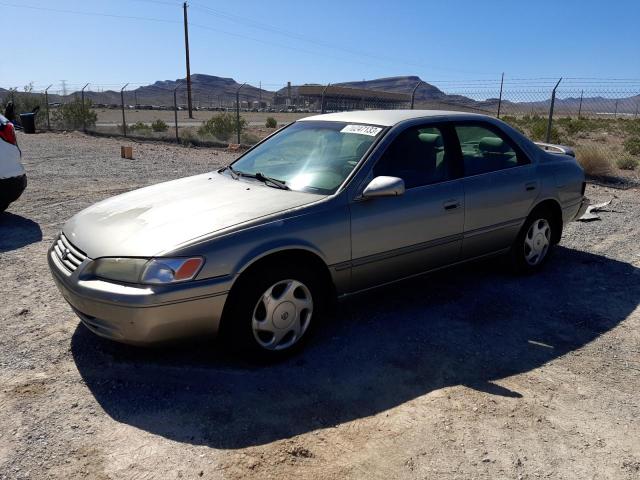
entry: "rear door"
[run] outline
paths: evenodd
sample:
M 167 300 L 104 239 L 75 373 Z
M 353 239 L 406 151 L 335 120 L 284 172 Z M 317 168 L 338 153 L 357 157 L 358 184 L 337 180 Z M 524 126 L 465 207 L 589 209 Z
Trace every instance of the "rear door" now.
M 372 178 L 383 175 L 403 178 L 406 192 L 401 196 L 370 199 L 356 199 L 350 204 L 352 237 L 352 291 L 358 290 L 408 276 L 457 261 L 460 253 L 464 218 L 464 195 L 462 183 L 454 163 L 457 159 L 454 135 L 448 128 L 431 124 L 407 128 L 396 137 L 373 168 Z
M 464 238 L 462 248 L 462 258 L 467 259 L 483 255 L 509 247 L 513 242 L 522 224 L 532 207 L 540 189 L 535 166 L 520 148 L 503 132 L 497 127 L 486 122 L 456 122 L 454 129 L 458 140 L 463 166 L 465 202 Z

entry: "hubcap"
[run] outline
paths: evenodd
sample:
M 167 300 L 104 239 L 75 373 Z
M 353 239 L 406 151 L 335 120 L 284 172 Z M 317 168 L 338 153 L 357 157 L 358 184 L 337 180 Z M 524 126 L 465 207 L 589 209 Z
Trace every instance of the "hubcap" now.
M 301 282 L 289 279 L 277 282 L 265 291 L 258 301 L 254 309 L 252 319 L 252 328 L 254 337 L 260 346 L 268 350 L 282 350 L 292 346 L 298 342 L 310 325 L 313 308 L 312 296 L 308 288 Z
M 528 230 L 524 240 L 524 251 L 525 259 L 529 265 L 534 266 L 539 264 L 547 254 L 551 240 L 551 229 L 549 223 L 546 219 L 538 219 L 532 223 Z

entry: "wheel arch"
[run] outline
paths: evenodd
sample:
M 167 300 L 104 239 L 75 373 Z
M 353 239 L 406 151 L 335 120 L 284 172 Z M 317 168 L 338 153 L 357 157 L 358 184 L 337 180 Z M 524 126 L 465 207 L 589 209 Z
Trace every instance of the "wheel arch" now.
M 539 201 L 531 210 L 527 218 L 529 218 L 541 211 L 545 211 L 551 213 L 552 227 L 552 235 L 553 233 L 552 243 L 557 244 L 561 239 L 563 227 L 563 222 L 562 209 L 559 202 L 553 198 L 547 198 Z
M 310 248 L 305 246 L 297 245 L 298 246 L 283 247 L 266 251 L 254 256 L 240 268 L 236 271 L 238 272 L 229 292 L 229 297 L 225 303 L 221 320 L 221 328 L 224 328 L 225 320 L 227 316 L 225 314 L 228 309 L 233 304 L 234 296 L 238 294 L 245 280 L 249 279 L 251 274 L 269 266 L 275 264 L 280 265 L 284 262 L 299 265 L 306 265 L 318 272 L 327 294 L 330 299 L 335 297 L 336 289 L 329 267 L 319 253 Z

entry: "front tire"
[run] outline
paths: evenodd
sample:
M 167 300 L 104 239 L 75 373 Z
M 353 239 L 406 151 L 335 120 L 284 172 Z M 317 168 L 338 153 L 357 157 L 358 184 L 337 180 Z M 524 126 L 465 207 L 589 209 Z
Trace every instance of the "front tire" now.
M 322 315 L 326 301 L 326 294 L 319 276 L 313 270 L 294 265 L 267 265 L 244 274 L 238 281 L 231 292 L 223 320 L 223 334 L 229 336 L 234 351 L 259 360 L 272 360 L 287 356 L 300 349 L 307 341 Z
M 554 223 L 551 215 L 547 212 L 543 210 L 533 212 L 527 219 L 513 245 L 510 252 L 512 265 L 515 271 L 519 273 L 532 273 L 539 270 L 546 262 L 554 246 Z

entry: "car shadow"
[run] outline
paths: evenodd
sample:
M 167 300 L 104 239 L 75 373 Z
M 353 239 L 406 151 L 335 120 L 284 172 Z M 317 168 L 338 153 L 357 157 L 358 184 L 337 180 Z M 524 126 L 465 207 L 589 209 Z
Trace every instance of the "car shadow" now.
M 21 248 L 30 244 L 38 242 L 42 240 L 42 232 L 39 225 L 34 221 L 18 215 L 8 212 L 0 213 L 0 253 L 2 253 Z
M 494 395 L 519 398 L 522 394 L 493 383 L 506 377 L 532 370 L 587 344 L 622 322 L 640 303 L 640 270 L 630 264 L 560 246 L 546 268 L 535 276 L 514 277 L 492 262 L 460 267 L 374 291 L 343 303 L 302 353 L 281 363 L 259 367 L 230 358 L 202 339 L 161 349 L 141 349 L 117 344 L 96 337 L 79 324 L 72 338 L 72 353 L 83 380 L 104 410 L 114 419 L 173 440 L 225 449 L 232 449 L 263 444 L 373 415 L 443 387 L 463 385 Z

